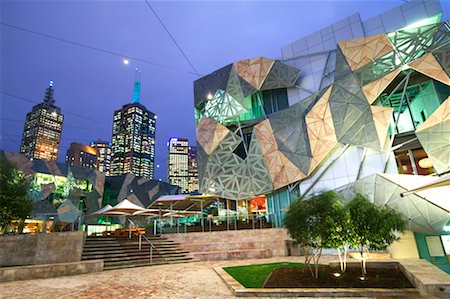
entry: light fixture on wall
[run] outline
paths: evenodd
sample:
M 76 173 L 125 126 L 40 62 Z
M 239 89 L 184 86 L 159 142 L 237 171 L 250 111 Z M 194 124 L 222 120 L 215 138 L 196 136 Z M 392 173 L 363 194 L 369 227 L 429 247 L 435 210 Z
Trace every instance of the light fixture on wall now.
M 424 158 L 420 160 L 419 161 L 418 163 L 420 167 L 424 169 L 431 168 L 433 167 L 433 165 L 430 158 L 426 157 L 428 158 Z

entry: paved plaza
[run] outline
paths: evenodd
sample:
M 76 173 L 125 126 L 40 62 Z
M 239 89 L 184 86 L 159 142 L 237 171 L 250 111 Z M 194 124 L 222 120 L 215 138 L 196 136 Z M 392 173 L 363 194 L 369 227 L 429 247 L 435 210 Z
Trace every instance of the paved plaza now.
M 278 257 L 269 259 L 199 262 L 155 266 L 106 271 L 97 273 L 46 279 L 0 283 L 0 298 L 91 298 L 224 298 L 234 298 L 232 293 L 214 271 L 212 267 L 242 265 L 257 263 L 268 263 L 285 261 L 294 262 L 304 262 L 304 257 Z M 336 260 L 336 256 L 323 256 L 323 261 Z

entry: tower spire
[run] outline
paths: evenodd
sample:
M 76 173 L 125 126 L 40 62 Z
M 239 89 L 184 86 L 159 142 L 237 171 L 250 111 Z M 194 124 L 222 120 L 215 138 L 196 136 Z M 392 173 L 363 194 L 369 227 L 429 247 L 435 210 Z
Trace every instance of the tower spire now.
M 136 67 L 135 79 L 133 96 L 132 103 L 139 103 L 140 99 L 140 83 L 141 71 L 137 68 Z
M 54 98 L 53 80 L 50 80 L 49 83 L 49 85 L 45 92 L 44 99 L 43 97 L 43 102 L 48 103 L 53 105 L 56 101 Z

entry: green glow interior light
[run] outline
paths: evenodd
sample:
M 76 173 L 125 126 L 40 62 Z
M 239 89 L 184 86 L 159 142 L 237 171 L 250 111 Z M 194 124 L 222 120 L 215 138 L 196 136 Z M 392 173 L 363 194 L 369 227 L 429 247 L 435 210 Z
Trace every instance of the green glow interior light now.
M 443 14 L 439 13 L 431 17 L 420 20 L 406 26 L 396 31 L 414 31 L 414 29 L 416 29 L 420 27 L 438 23 L 439 22 L 441 21 L 442 15 Z M 395 32 L 392 32 L 387 34 L 389 35 L 387 36 L 391 37 L 395 35 Z
M 431 17 L 420 20 L 413 23 L 401 29 L 402 30 L 407 30 L 414 29 L 420 27 L 437 23 L 441 21 L 442 14 L 440 13 Z

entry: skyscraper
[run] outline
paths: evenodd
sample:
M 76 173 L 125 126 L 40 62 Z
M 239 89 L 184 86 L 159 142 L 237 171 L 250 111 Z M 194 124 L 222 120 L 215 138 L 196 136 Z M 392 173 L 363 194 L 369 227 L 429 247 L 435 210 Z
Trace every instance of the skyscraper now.
M 132 103 L 126 104 L 120 109 L 115 111 L 114 115 L 112 137 L 112 154 L 110 174 L 115 176 L 127 173 L 131 173 L 135 175 L 153 179 L 154 175 L 155 132 L 156 120 L 157 116 L 140 103 L 140 71 L 136 70 L 136 75 Z
M 182 138 L 171 138 L 168 143 L 168 150 L 169 154 L 168 161 L 168 182 L 173 185 L 176 185 L 180 187 L 182 193 L 186 193 L 189 191 L 188 184 L 188 154 L 189 152 L 188 139 Z
M 98 140 L 96 141 L 92 141 L 90 145 L 93 148 L 97 150 L 97 169 L 101 172 L 105 173 L 105 175 L 109 176 L 110 172 L 111 156 L 111 143 L 106 141 Z
M 66 159 L 66 163 L 72 166 L 87 168 L 97 169 L 97 150 L 89 146 L 83 144 L 72 142 L 69 149 L 67 150 Z
M 188 191 L 191 192 L 198 191 L 199 189 L 198 171 L 197 160 L 197 149 L 195 146 L 189 147 L 188 160 Z
M 27 114 L 24 127 L 20 149 L 20 153 L 22 153 L 29 158 L 34 158 L 52 161 L 57 161 L 63 122 L 64 117 L 61 113 L 61 109 L 54 105 L 56 101 L 54 97 L 53 81 L 50 81 L 49 87 L 46 90 L 45 95 L 41 103 L 33 106 L 32 111 Z

